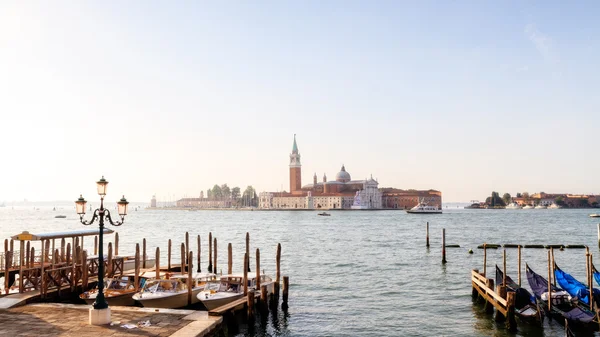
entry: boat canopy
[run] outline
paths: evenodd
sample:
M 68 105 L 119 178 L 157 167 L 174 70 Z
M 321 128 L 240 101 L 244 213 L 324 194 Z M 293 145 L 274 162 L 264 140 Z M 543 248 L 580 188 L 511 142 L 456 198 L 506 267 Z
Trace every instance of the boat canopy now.
M 36 234 L 32 234 L 27 231 L 23 231 L 22 233 L 12 236 L 11 239 L 15 240 L 26 241 L 32 241 L 54 239 L 70 238 L 99 235 L 99 231 L 98 227 L 93 229 L 85 229 L 69 231 L 46 233 Z M 114 233 L 114 231 L 105 227 L 102 234 L 110 234 Z

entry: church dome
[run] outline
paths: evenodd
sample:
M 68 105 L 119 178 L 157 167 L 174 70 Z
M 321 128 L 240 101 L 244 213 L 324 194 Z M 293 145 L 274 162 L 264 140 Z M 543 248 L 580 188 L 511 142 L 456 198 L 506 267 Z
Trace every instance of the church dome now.
M 344 165 L 341 167 L 341 171 L 336 174 L 336 178 L 335 180 L 339 182 L 347 182 L 351 180 L 351 177 L 349 173 L 347 172 L 346 171 Z

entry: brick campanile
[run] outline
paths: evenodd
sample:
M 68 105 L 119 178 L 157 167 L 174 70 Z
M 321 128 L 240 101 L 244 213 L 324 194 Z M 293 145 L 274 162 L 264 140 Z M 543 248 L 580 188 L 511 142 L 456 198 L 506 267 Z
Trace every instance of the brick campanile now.
M 300 156 L 297 145 L 296 140 L 296 136 L 294 133 L 294 138 L 292 154 L 291 152 L 290 157 L 290 193 L 295 194 L 302 194 L 301 187 L 301 167 Z

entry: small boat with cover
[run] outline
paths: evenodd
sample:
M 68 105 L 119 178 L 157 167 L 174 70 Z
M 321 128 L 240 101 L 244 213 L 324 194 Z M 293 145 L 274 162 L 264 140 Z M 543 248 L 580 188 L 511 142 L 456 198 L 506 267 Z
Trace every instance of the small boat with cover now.
M 564 290 L 551 284 L 551 309 L 548 313 L 548 281 L 542 276 L 536 273 L 526 264 L 526 271 L 528 282 L 538 302 L 546 312 L 556 318 L 560 322 L 564 319 L 568 320 L 570 326 L 577 326 L 583 328 L 597 330 L 598 326 L 594 313 L 583 309 L 575 305 L 571 300 L 571 296 Z
M 566 291 L 573 297 L 576 297 L 580 302 L 589 306 L 590 302 L 589 293 L 589 287 L 577 280 L 572 276 L 559 268 L 555 262 L 554 267 L 554 272 L 557 283 Z M 597 303 L 600 298 L 600 289 L 593 288 L 593 292 L 594 302 Z
M 507 275 L 505 276 L 502 270 L 496 265 L 496 284 L 499 285 L 504 283 L 504 277 L 506 277 L 506 284 L 507 292 L 515 292 L 515 314 L 525 323 L 541 326 L 545 315 L 543 309 L 539 308 L 536 302 L 531 298 L 535 298 L 528 290 L 520 286 Z

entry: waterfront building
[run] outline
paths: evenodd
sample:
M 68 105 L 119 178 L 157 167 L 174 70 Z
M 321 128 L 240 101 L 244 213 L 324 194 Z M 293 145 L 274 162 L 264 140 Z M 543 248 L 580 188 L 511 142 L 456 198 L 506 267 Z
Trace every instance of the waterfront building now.
M 431 206 L 436 206 L 441 209 L 442 205 L 442 192 L 433 189 L 427 190 L 417 190 L 411 189 L 407 190 L 392 188 L 381 188 L 383 209 L 409 209 L 415 206 L 420 202 L 424 202 Z
M 157 200 L 155 195 L 153 195 L 151 200 L 151 204 L 150 207 L 152 208 L 156 208 L 157 206 Z

